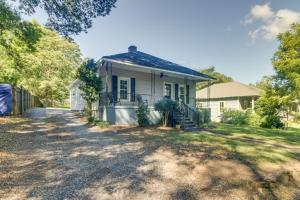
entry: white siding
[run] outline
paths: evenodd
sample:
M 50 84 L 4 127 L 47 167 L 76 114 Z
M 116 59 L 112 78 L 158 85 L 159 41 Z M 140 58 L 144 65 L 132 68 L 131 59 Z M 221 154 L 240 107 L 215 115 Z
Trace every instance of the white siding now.
M 71 110 L 77 111 L 81 111 L 84 110 L 85 104 L 85 102 L 81 95 L 82 91 L 79 88 L 79 84 L 75 84 L 70 88 L 69 92 L 70 90 L 70 106 Z
M 224 102 L 224 108 L 236 109 L 240 110 L 240 106 L 239 103 L 238 98 L 231 98 L 227 99 L 214 99 L 210 100 L 209 105 L 210 105 L 209 108 L 211 108 L 211 120 L 214 121 L 220 121 L 221 112 L 220 111 L 220 102 Z M 198 106 L 200 102 L 203 108 L 207 108 L 208 102 L 204 100 L 203 101 L 199 101 Z
M 105 108 L 105 114 L 106 118 L 105 118 L 110 124 L 121 125 L 138 125 L 136 114 L 136 110 L 139 108 L 136 106 L 110 106 Z M 160 120 L 160 116 L 159 112 L 155 111 L 153 107 L 149 107 L 149 111 L 150 111 L 149 115 L 150 124 L 158 124 L 159 120 Z
M 151 80 L 151 73 L 132 71 L 128 70 L 128 66 L 114 63 L 113 62 L 112 67 L 108 67 L 107 77 L 105 77 L 106 72 L 104 67 L 100 70 L 103 77 L 104 92 L 107 85 L 108 92 L 111 92 L 111 76 L 114 75 L 122 77 L 135 78 L 136 80 L 136 94 L 141 94 L 145 96 L 152 96 L 152 100 L 155 102 L 163 98 L 163 92 L 165 82 L 169 82 L 173 84 L 172 87 L 172 95 L 174 99 L 175 90 L 174 83 L 185 85 L 185 81 L 184 77 L 180 78 L 177 77 L 165 76 L 161 78 L 159 73 L 153 74 Z M 196 90 L 196 82 L 191 80 L 186 80 L 187 85 L 189 85 L 189 105 L 193 107 L 195 106 Z

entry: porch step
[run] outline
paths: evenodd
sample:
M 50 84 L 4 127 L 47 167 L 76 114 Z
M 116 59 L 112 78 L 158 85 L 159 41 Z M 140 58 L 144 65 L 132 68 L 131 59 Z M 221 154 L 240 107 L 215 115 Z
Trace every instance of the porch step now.
M 176 122 L 181 124 L 181 128 L 184 130 L 192 131 L 193 130 L 197 130 L 199 129 L 189 117 L 185 116 L 184 117 L 181 113 L 177 112 L 175 114 L 174 112 L 173 118 Z

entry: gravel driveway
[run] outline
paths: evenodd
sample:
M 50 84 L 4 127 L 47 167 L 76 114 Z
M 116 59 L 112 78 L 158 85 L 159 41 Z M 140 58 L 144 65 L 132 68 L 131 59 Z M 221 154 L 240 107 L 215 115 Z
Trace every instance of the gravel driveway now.
M 98 130 L 85 125 L 76 114 L 66 109 L 33 109 L 28 115 L 31 120 L 13 124 L 4 131 L 7 136 L 1 150 L 1 166 L 0 199 L 124 199 L 169 199 L 174 185 L 172 180 L 161 182 L 162 177 L 157 173 L 157 169 L 166 166 L 159 161 L 152 160 L 150 155 L 159 150 L 159 140 L 154 136 L 152 141 L 150 135 L 146 138 L 141 134 L 143 130 L 135 128 L 112 128 L 105 130 Z M 170 174 L 170 179 L 174 175 Z M 173 155 L 165 155 L 168 157 Z
M 170 140 L 166 139 L 167 131 L 160 131 L 154 128 L 144 129 L 132 127 L 116 127 L 104 130 L 89 127 L 81 121 L 79 116 L 66 109 L 34 109 L 29 114 L 29 120 L 22 120 L 12 123 L 5 123 L 4 127 L 0 127 L 0 139 L 1 143 L 0 150 L 0 199 L 102 199 L 248 199 L 266 199 L 260 195 L 259 185 L 251 168 L 236 160 L 220 157 L 212 157 L 203 150 L 203 146 L 178 145 Z

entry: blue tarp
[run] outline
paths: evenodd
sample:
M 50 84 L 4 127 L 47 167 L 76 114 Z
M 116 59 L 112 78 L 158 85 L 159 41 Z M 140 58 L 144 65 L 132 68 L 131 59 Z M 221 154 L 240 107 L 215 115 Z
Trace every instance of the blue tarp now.
M 13 104 L 12 99 L 12 86 L 8 84 L 0 84 L 0 116 L 9 115 L 12 111 Z

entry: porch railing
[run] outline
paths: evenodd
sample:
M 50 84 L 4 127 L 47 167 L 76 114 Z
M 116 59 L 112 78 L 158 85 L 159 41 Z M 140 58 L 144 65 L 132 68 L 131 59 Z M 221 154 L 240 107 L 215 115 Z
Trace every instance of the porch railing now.
M 191 107 L 183 102 L 180 102 L 179 105 L 178 110 L 182 115 L 181 122 L 180 122 L 182 126 L 184 123 L 185 118 L 188 118 L 194 122 L 194 124 L 198 125 L 198 124 L 197 120 L 196 122 L 194 116 L 197 112 L 197 110 L 196 109 Z
M 128 98 L 119 98 L 121 97 L 121 93 L 117 93 L 117 98 L 115 98 L 111 92 L 107 92 L 109 93 L 103 93 L 99 96 L 101 96 L 101 99 L 100 104 L 105 105 L 115 106 L 122 105 L 131 105 L 136 106 L 140 104 L 141 103 L 145 103 L 149 105 L 149 106 L 153 106 L 156 102 L 163 99 L 163 96 L 158 96 L 147 94 L 136 94 L 128 93 L 122 94 L 123 95 L 127 97 Z

